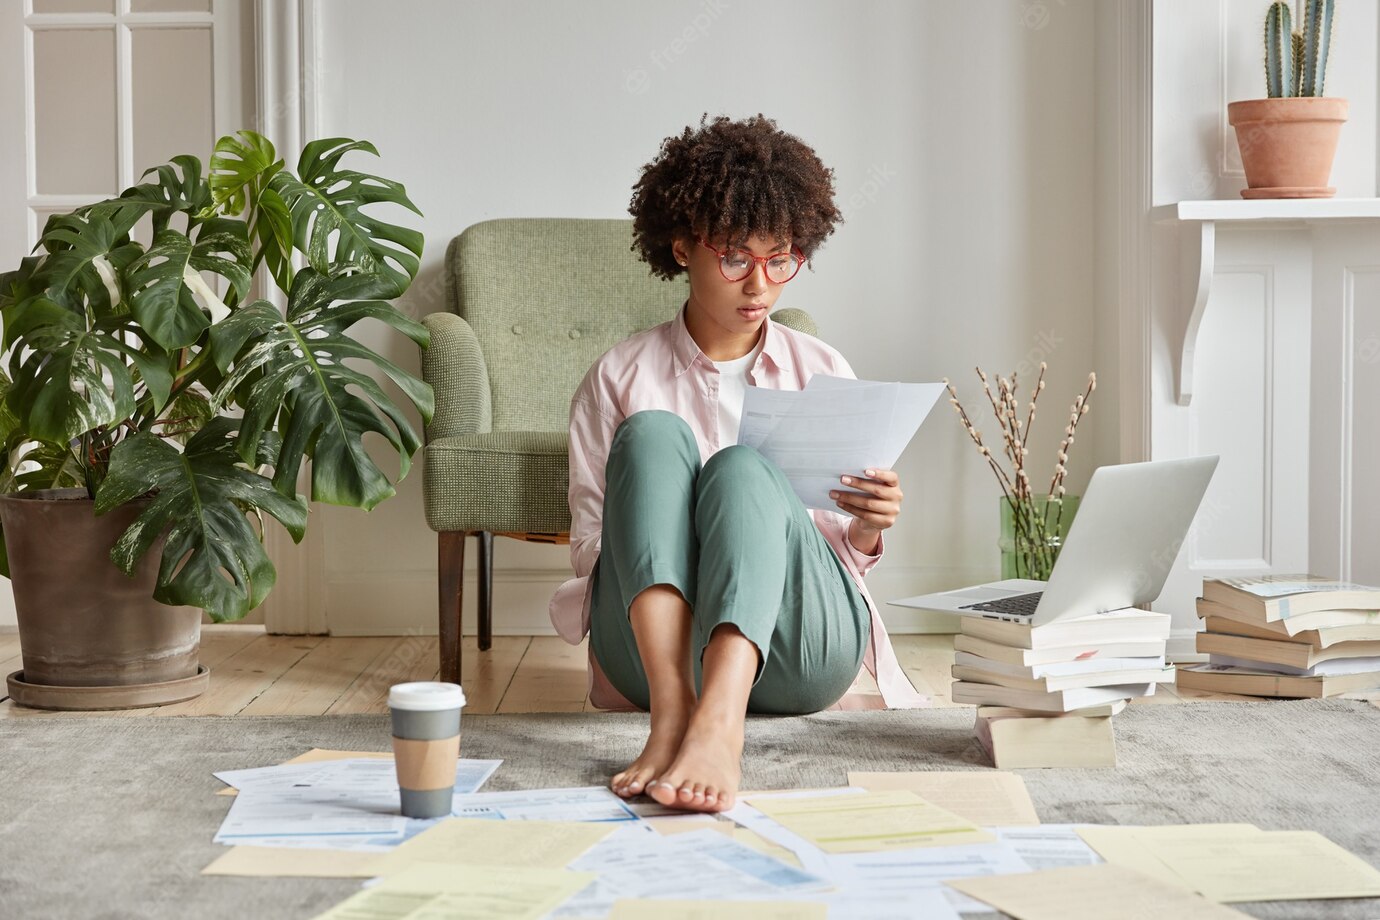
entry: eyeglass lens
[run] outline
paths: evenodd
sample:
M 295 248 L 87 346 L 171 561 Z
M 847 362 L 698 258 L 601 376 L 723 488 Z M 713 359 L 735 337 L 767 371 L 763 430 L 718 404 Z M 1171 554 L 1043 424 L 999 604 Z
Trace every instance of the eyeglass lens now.
M 727 280 L 738 281 L 747 278 L 754 268 L 755 260 L 750 253 L 740 249 L 734 249 L 726 252 L 721 256 L 720 265 L 722 273 Z M 772 257 L 765 262 L 766 277 L 774 283 L 783 283 L 791 279 L 799 269 L 801 261 L 794 253 L 785 253 Z

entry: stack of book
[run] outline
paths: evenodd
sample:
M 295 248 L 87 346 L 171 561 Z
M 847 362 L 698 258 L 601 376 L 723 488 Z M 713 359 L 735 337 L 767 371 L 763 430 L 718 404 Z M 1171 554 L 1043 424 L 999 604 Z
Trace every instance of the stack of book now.
M 1241 578 L 1205 579 L 1196 609 L 1206 628 L 1197 635 L 1197 650 L 1210 656 L 1207 663 L 1179 668 L 1178 685 L 1184 688 L 1261 697 L 1316 698 L 1380 689 L 1380 588 L 1304 575 L 1270 575 Z
M 1115 752 L 1111 719 L 1130 699 L 1152 695 L 1157 684 L 1173 681 L 1174 668 L 1165 666 L 1165 648 L 1170 628 L 1170 615 L 1126 607 L 1092 616 L 1058 619 L 1039 626 L 969 615 L 960 618 L 960 634 L 955 637 L 953 701 L 978 705 L 975 735 L 998 768 L 1115 765 Z

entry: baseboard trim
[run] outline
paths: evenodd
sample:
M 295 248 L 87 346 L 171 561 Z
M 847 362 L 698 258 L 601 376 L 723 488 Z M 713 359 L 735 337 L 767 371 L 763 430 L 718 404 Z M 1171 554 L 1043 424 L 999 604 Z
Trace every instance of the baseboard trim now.
M 1199 630 L 1182 628 L 1172 630 L 1166 646 L 1166 657 L 1169 663 L 1191 663 L 1206 662 L 1209 656 L 1196 651 L 1196 636 Z

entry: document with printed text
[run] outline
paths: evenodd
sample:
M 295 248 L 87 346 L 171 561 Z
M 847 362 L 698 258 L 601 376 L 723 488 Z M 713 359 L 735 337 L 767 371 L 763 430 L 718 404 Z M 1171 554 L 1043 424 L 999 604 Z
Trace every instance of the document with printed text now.
M 754 447 L 782 471 L 807 508 L 839 510 L 828 491 L 842 488 L 839 477 L 845 474 L 862 475 L 865 469 L 891 469 L 945 388 L 939 383 L 888 383 L 815 375 L 801 391 L 747 388 L 737 443 Z

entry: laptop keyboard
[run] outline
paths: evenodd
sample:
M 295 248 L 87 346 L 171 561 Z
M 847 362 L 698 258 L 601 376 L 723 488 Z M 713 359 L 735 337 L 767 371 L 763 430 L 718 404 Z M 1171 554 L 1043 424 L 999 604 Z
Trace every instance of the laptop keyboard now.
M 1013 596 L 992 601 L 983 602 L 970 605 L 963 605 L 961 609 L 1025 616 L 1033 615 L 1043 592 L 1043 591 Z

